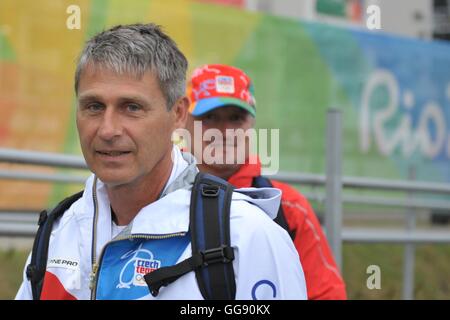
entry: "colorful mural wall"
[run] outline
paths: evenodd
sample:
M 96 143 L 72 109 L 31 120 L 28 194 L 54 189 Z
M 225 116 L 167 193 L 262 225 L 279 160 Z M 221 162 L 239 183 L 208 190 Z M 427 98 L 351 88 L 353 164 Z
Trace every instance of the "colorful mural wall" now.
M 391 36 L 386 34 L 346 29 L 243 11 L 236 6 L 223 6 L 202 1 L 148 0 L 121 1 L 115 0 L 28 1 L 2 0 L 0 4 L 0 147 L 80 154 L 74 119 L 75 102 L 73 80 L 76 58 L 85 40 L 95 33 L 113 25 L 138 22 L 155 22 L 161 25 L 177 42 L 190 61 L 190 70 L 204 63 L 228 63 L 244 69 L 254 80 L 257 104 L 257 127 L 262 128 L 280 128 L 280 170 L 324 173 L 325 155 L 326 110 L 331 107 L 341 108 L 344 115 L 343 174 L 350 175 L 405 179 L 413 167 L 419 180 L 450 182 L 450 45 L 442 42 L 428 42 Z M 0 181 L 0 207 L 16 206 L 26 208 L 40 208 L 52 203 L 70 190 L 48 184 Z M 72 4 L 80 7 L 81 28 L 71 30 L 65 25 L 70 14 L 65 11 Z M 1 170 L 15 166 L 2 164 Z

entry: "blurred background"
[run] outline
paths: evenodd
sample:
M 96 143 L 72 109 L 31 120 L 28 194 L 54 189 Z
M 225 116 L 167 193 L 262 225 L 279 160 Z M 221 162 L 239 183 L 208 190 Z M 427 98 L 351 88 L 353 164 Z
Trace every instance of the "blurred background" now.
M 38 211 L 53 206 L 63 198 L 83 188 L 82 181 L 88 174 L 83 165 L 75 124 L 75 99 L 73 85 L 76 58 L 85 41 L 96 33 L 116 24 L 155 22 L 161 25 L 176 41 L 189 60 L 189 72 L 205 63 L 231 64 L 245 70 L 254 81 L 257 106 L 257 128 L 280 129 L 280 179 L 291 182 L 310 199 L 325 228 L 343 273 L 350 299 L 450 299 L 450 41 L 450 0 L 211 0 L 195 1 L 173 0 L 69 0 L 0 0 L 0 298 L 12 299 L 20 285 L 24 263 L 30 249 Z M 377 264 L 381 271 L 381 289 L 369 289 L 367 267 Z M 74 11 L 66 11 L 70 5 L 79 6 L 81 28 L 69 29 L 66 24 Z M 368 24 L 374 16 L 366 11 L 372 4 L 380 8 L 380 30 L 369 30 Z M 338 110 L 342 129 L 326 134 L 334 125 L 326 120 L 329 109 Z M 338 177 L 339 189 L 326 188 L 332 176 Z M 339 152 L 332 157 L 327 146 L 338 144 Z M 338 158 L 338 167 L 329 167 L 332 160 Z M 333 197 L 335 204 L 327 204 L 327 198 Z

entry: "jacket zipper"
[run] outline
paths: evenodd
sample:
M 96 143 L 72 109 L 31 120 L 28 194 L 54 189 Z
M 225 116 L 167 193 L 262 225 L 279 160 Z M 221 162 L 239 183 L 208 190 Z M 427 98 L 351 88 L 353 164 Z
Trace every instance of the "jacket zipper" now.
M 91 255 L 91 272 L 89 278 L 89 287 L 91 290 L 91 301 L 92 299 L 92 285 L 94 281 L 96 273 L 97 273 L 98 267 L 96 256 L 97 234 L 98 207 L 97 190 L 96 192 L 97 186 L 97 177 L 94 178 L 93 186 L 92 195 L 93 193 L 94 209 L 94 215 L 92 240 Z
M 109 242 L 103 247 L 99 258 L 99 262 L 94 265 L 93 264 L 93 268 L 90 281 L 91 295 L 91 300 L 96 300 L 96 293 L 98 282 L 98 272 L 100 269 L 104 254 L 106 249 L 108 245 L 112 244 L 112 243 L 124 240 L 140 239 L 151 240 L 158 240 L 171 238 L 184 236 L 188 233 L 184 232 L 178 232 L 174 233 L 161 235 L 154 235 L 136 234 L 123 237 L 119 237 Z

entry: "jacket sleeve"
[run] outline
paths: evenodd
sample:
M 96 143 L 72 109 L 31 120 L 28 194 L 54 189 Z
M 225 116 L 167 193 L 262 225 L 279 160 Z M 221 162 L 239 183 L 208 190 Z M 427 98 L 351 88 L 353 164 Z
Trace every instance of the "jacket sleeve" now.
M 282 206 L 289 228 L 295 231 L 294 243 L 300 257 L 304 270 L 305 277 L 307 285 L 309 299 L 318 299 L 339 300 L 347 298 L 346 294 L 345 285 L 335 261 L 331 250 L 317 218 L 311 206 L 306 198 L 293 188 L 285 184 L 274 182 L 274 186 L 283 190 L 282 202 Z
M 25 266 L 23 270 L 23 280 L 21 285 L 16 295 L 15 300 L 31 300 L 33 299 L 32 294 L 30 282 L 27 278 L 26 275 L 26 269 L 31 260 L 31 253 L 30 253 L 25 264 Z
M 237 206 L 232 205 L 232 209 L 245 213 L 245 215 L 231 216 L 231 240 L 235 250 L 236 261 L 234 265 L 236 280 L 236 299 L 258 300 L 269 299 L 307 299 L 305 279 L 297 252 L 287 232 L 276 224 L 259 208 L 244 202 Z

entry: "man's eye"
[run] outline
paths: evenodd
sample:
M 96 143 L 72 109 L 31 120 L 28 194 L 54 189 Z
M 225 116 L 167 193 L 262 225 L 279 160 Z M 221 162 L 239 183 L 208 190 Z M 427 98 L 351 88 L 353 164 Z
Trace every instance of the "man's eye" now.
M 216 115 L 212 114 L 209 114 L 205 115 L 204 119 L 207 120 L 212 121 L 210 120 L 215 120 L 217 119 Z
M 93 104 L 89 104 L 86 109 L 92 112 L 98 112 L 102 110 L 103 110 L 103 105 L 102 105 L 98 103 L 91 103 Z
M 128 104 L 126 108 L 128 110 L 126 111 L 132 112 L 136 112 L 141 110 L 142 109 L 141 106 L 140 106 L 136 104 Z
M 230 117 L 230 121 L 234 122 L 238 122 L 243 120 L 243 117 L 240 115 L 233 115 Z

